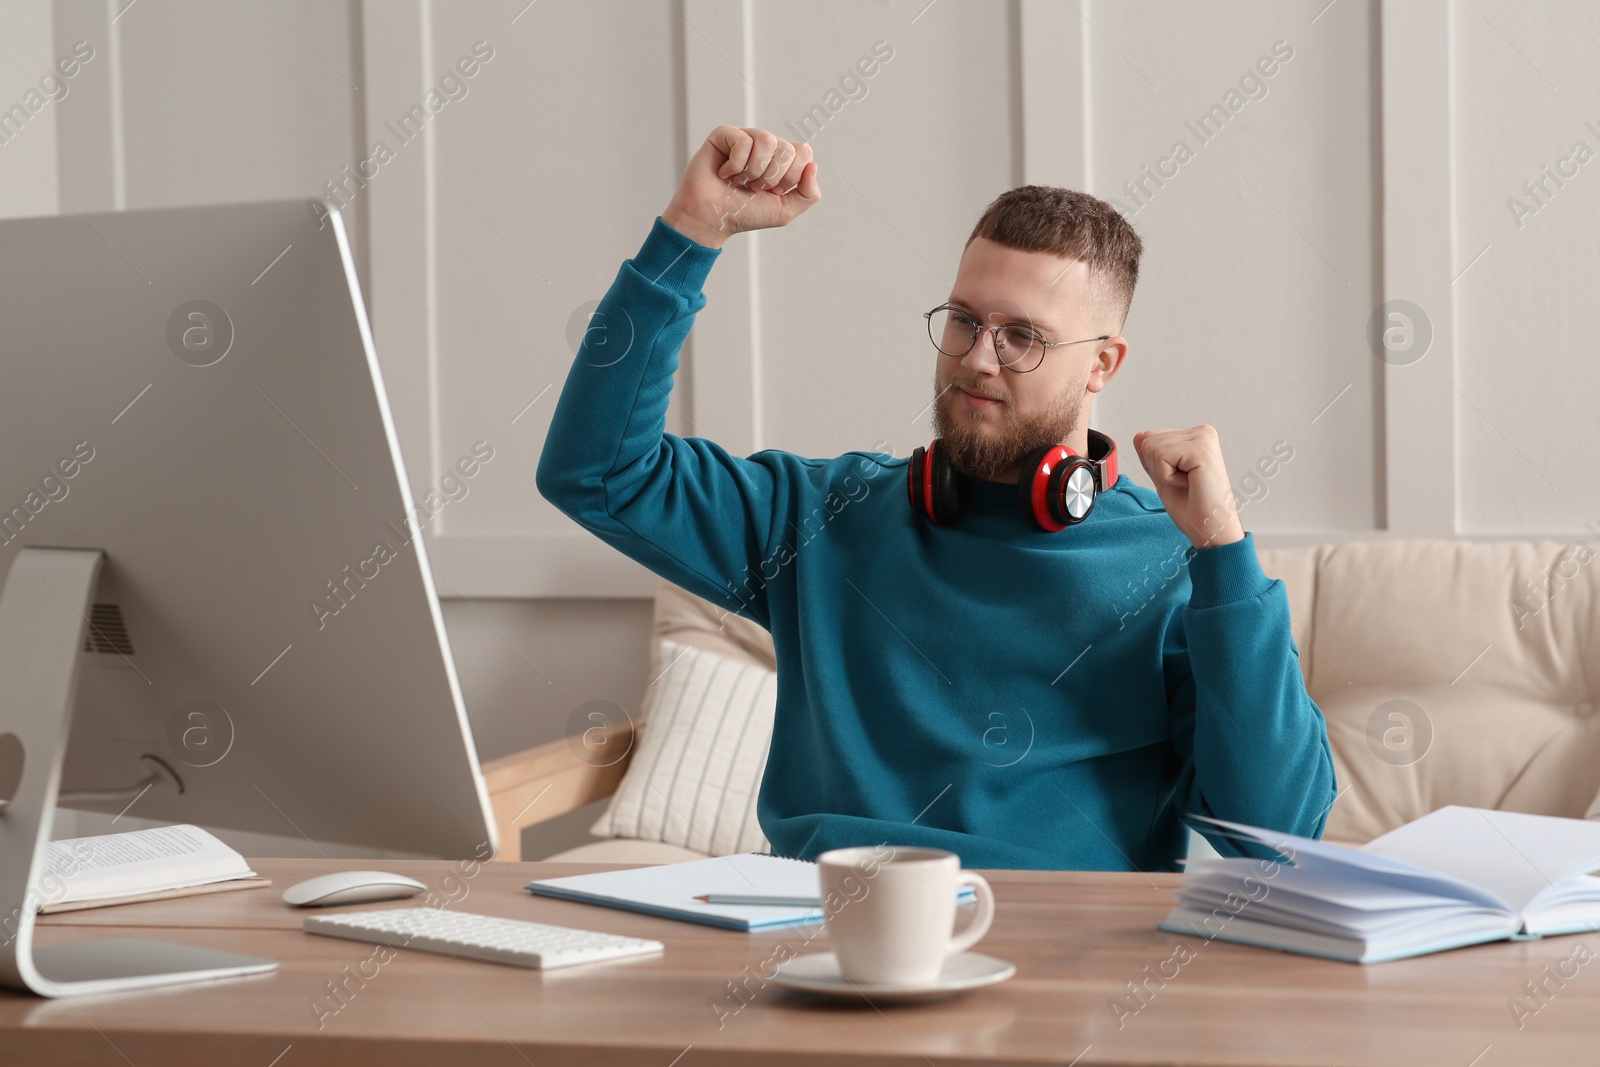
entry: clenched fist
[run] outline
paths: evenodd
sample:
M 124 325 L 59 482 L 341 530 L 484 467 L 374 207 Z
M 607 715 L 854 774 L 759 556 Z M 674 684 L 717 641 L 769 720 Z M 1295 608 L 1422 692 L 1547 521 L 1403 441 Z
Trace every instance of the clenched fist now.
M 1218 435 L 1213 427 L 1203 424 L 1192 428 L 1145 431 L 1135 434 L 1132 443 L 1169 516 L 1198 549 L 1243 540 L 1244 532 L 1237 508 L 1237 501 L 1223 463 Z
M 701 245 L 719 249 L 734 233 L 784 226 L 822 198 L 810 145 L 790 143 L 763 129 L 723 125 L 715 128 L 688 164 L 679 187 L 661 217 L 665 223 Z

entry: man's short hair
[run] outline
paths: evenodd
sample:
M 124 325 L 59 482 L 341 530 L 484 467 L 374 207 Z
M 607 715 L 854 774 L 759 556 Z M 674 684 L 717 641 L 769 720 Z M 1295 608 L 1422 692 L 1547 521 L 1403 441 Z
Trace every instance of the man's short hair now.
M 987 206 L 967 241 L 980 236 L 1020 251 L 1045 252 L 1069 259 L 1081 259 L 1087 263 L 1091 290 L 1105 311 L 1117 314 L 1118 330 L 1127 317 L 1137 279 L 1143 242 L 1128 221 L 1107 202 L 1082 192 L 1057 187 L 1026 185 L 1004 192 Z

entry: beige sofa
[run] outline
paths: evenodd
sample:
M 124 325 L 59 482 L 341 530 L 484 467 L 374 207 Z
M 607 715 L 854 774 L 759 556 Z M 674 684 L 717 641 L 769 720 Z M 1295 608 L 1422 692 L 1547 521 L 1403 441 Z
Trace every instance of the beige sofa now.
M 1286 584 L 1293 630 L 1307 690 L 1326 716 L 1340 790 L 1325 831 L 1326 839 L 1357 844 L 1442 806 L 1456 804 L 1576 817 L 1600 815 L 1600 577 L 1595 543 L 1581 538 L 1571 543 L 1378 540 L 1260 552 L 1263 569 Z M 558 742 L 485 765 L 505 847 L 502 858 L 517 858 L 520 827 L 573 809 L 614 791 L 627 762 L 581 761 L 566 742 Z M 651 678 L 659 674 L 658 640 L 666 638 L 773 667 L 772 643 L 766 630 L 665 583 L 656 596 Z M 608 838 L 549 858 L 624 863 L 670 862 L 700 855 L 674 845 Z M 616 728 L 610 741 L 618 755 L 632 748 L 629 724 Z M 537 815 L 517 814 L 538 794 Z M 648 697 L 638 721 L 648 722 Z

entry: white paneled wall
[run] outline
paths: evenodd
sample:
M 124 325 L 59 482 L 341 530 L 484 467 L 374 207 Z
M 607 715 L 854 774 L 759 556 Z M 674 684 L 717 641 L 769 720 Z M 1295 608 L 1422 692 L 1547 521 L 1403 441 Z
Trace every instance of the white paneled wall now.
M 1600 269 L 1600 148 L 1600 75 L 1591 59 L 1600 37 L 1600 6 L 1575 0 L 1540 5 L 1479 0 L 1454 10 L 1455 187 L 1453 224 L 1456 282 L 1459 526 L 1463 533 L 1510 530 L 1576 532 L 1583 523 L 1600 521 L 1600 415 L 1600 363 L 1594 358 L 1600 306 L 1593 297 Z
M 0 8 L 0 109 L 22 104 L 26 119 L 0 117 L 0 216 L 331 194 L 345 199 L 414 489 L 423 494 L 479 440 L 496 456 L 431 529 L 439 586 L 485 757 L 558 736 L 574 706 L 598 697 L 633 706 L 642 685 L 651 576 L 580 530 L 537 496 L 532 472 L 584 318 L 666 203 L 689 155 L 721 121 L 811 138 L 826 200 L 788 230 L 737 237 L 722 254 L 675 387 L 669 430 L 712 437 L 738 452 L 773 446 L 815 456 L 873 447 L 904 454 L 928 437 L 933 362 L 919 314 L 945 298 L 966 236 L 989 199 L 1024 181 L 1082 187 L 1123 206 L 1147 244 L 1124 370 L 1095 404 L 1094 423 L 1124 442 L 1142 428 L 1213 423 L 1237 481 L 1283 441 L 1294 453 L 1271 480 L 1249 483 L 1245 521 L 1264 543 L 1379 536 L 1575 536 L 1599 514 L 1595 281 L 1600 210 L 1600 8 L 1583 0 L 1253 0 L 1199 4 L 1184 0 L 538 0 L 10 0 Z M 81 39 L 94 49 L 63 97 L 29 109 L 29 90 Z M 1430 336 L 1429 347 L 1374 352 L 1369 341 L 1379 306 L 1402 300 L 1409 318 L 1377 320 L 1395 338 Z
M 434 413 L 428 442 L 437 463 L 477 435 L 501 431 L 519 458 L 486 478 L 481 501 L 440 524 L 438 565 L 466 595 L 647 595 L 654 580 L 529 494 L 525 473 L 571 356 L 569 320 L 600 293 L 666 201 L 685 157 L 722 120 L 808 137 L 822 166 L 826 202 L 787 230 L 738 237 L 718 262 L 675 395 L 671 429 L 715 438 L 737 452 L 772 446 L 814 455 L 881 446 L 902 455 L 928 436 L 933 356 L 921 339 L 919 313 L 946 296 L 966 234 L 989 198 L 1025 180 L 1082 186 L 1123 206 L 1148 246 L 1130 322 L 1131 357 L 1094 412 L 1095 423 L 1123 441 L 1143 427 L 1215 423 L 1237 479 L 1287 446 L 1294 455 L 1269 481 L 1252 481 L 1246 523 L 1268 543 L 1382 535 L 1572 535 L 1600 498 L 1580 449 L 1520 433 L 1585 434 L 1578 410 L 1551 412 L 1529 369 L 1568 360 L 1583 326 L 1553 262 L 1586 262 L 1582 225 L 1553 226 L 1513 247 L 1503 198 L 1468 192 L 1462 152 L 1480 138 L 1495 170 L 1535 173 L 1539 153 L 1495 151 L 1502 126 L 1563 151 L 1582 129 L 1584 67 L 1562 34 L 1598 36 L 1581 6 L 1522 22 L 1516 5 L 1454 5 L 1447 1 L 1194 4 L 1178 0 L 1066 5 L 1038 0 L 780 4 L 699 2 L 637 6 L 619 23 L 613 6 L 537 5 L 503 28 L 486 7 L 392 10 L 385 18 L 429 27 L 437 67 L 476 36 L 512 42 L 434 146 L 438 175 L 465 171 L 464 183 L 432 178 L 438 237 L 377 268 L 433 279 L 430 290 L 434 349 L 414 362 L 414 388 Z M 1560 104 L 1528 55 L 1544 39 L 1552 68 L 1567 54 L 1572 88 Z M 1479 292 L 1507 270 L 1533 289 L 1511 310 Z M 1427 351 L 1374 353 L 1369 334 L 1431 338 Z M 1506 247 L 1475 262 L 1488 223 L 1500 226 Z M 578 143 L 592 166 L 578 183 L 562 165 Z M 1582 213 L 1580 175 L 1552 209 Z M 1571 364 L 1566 382 L 1578 387 L 1597 372 Z M 586 35 L 605 48 L 559 48 Z M 1552 257 L 1535 241 L 1566 242 Z M 1489 356 L 1522 346 L 1523 360 Z M 390 223 L 378 196 L 374 226 Z M 1406 319 L 1379 312 L 1397 300 Z
M 1294 455 L 1242 514 L 1249 529 L 1372 530 L 1383 506 L 1378 487 L 1381 367 L 1361 339 L 1381 287 L 1374 41 L 1372 6 L 1342 0 L 1312 25 L 1318 4 L 1097 4 L 1089 91 L 1092 190 L 1121 202 L 1146 244 L 1141 280 L 1125 330 L 1132 342 L 1125 369 L 1108 389 L 1112 401 L 1101 426 L 1121 441 L 1143 428 L 1216 424 L 1235 479 L 1283 440 Z

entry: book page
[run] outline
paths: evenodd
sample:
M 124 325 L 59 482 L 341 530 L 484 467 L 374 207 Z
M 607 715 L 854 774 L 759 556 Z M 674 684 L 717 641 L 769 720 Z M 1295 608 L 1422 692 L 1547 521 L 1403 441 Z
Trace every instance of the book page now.
M 1312 872 L 1333 872 L 1340 877 L 1360 878 L 1400 886 L 1410 885 L 1424 893 L 1438 894 L 1512 911 L 1500 897 L 1470 880 L 1401 857 L 1370 851 L 1370 846 L 1353 848 L 1311 838 L 1207 816 L 1189 816 L 1218 825 L 1233 835 L 1292 854 L 1294 867 Z
M 39 890 L 46 903 L 84 900 L 223 880 L 253 874 L 241 856 L 211 834 L 195 826 L 183 824 L 122 833 L 53 841 L 47 846 Z
M 1192 816 L 1197 820 L 1212 823 L 1231 835 L 1245 838 L 1292 855 L 1294 868 L 1312 878 L 1353 879 L 1392 885 L 1509 911 L 1516 911 L 1496 894 L 1470 880 L 1407 859 L 1372 851 L 1367 847 L 1353 848 L 1204 816 Z
M 1361 850 L 1422 866 L 1483 887 L 1505 901 L 1514 911 L 1523 912 L 1543 894 L 1554 895 L 1559 884 L 1600 866 L 1600 822 L 1449 805 L 1367 843 Z
M 1398 909 L 1444 906 L 1459 907 L 1493 905 L 1485 893 L 1482 900 L 1463 899 L 1455 883 L 1426 878 L 1376 874 L 1359 868 L 1342 868 L 1317 861 L 1308 866 L 1282 866 L 1265 877 L 1258 861 L 1227 858 L 1188 865 L 1186 884 L 1203 885 L 1260 895 L 1287 893 L 1361 911 L 1388 912 Z

